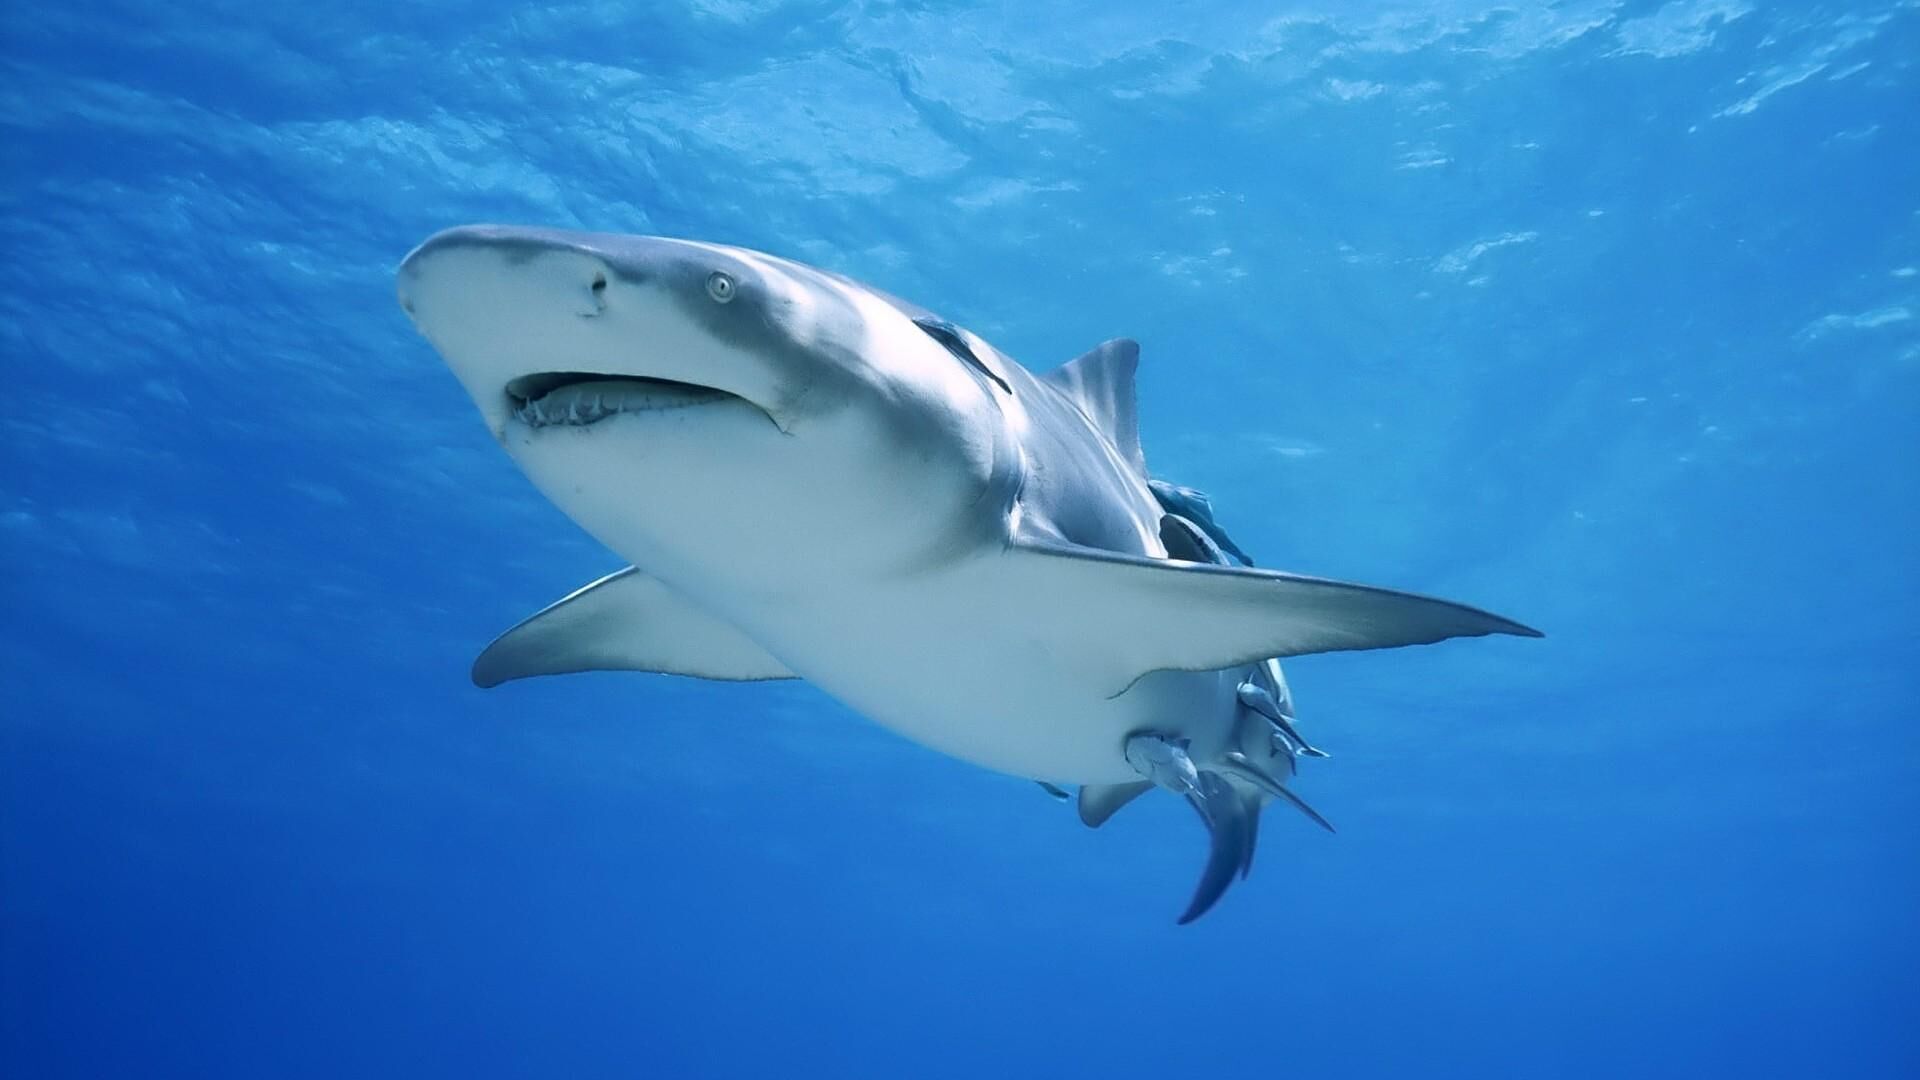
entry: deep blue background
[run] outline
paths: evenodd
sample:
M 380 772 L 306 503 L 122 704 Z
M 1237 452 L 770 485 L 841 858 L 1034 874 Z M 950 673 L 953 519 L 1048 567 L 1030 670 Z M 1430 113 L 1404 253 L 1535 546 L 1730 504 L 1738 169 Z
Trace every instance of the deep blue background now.
M 21 3 L 0 18 L 0 1071 L 11 1077 L 447 1075 L 898 1076 L 1920 1076 L 1920 479 L 1920 9 L 1910 2 L 1763 10 L 1745 2 L 1375 3 L 1223 14 L 1215 4 L 503 4 Z M 1291 661 L 1304 724 L 1337 755 L 1301 780 L 1341 834 L 1272 812 L 1256 875 L 1195 927 L 1173 927 L 1204 850 L 1188 811 L 1155 797 L 1095 834 L 1028 784 L 962 766 L 877 730 L 809 689 L 599 675 L 474 691 L 464 668 L 493 632 L 616 564 L 526 485 L 392 299 L 392 266 L 431 230 L 469 220 L 537 223 L 726 240 L 830 266 L 940 309 L 1040 369 L 1120 333 L 1143 341 L 1143 431 L 1156 472 L 1211 490 L 1235 535 L 1267 564 L 1460 597 L 1544 627 L 1551 636 Z

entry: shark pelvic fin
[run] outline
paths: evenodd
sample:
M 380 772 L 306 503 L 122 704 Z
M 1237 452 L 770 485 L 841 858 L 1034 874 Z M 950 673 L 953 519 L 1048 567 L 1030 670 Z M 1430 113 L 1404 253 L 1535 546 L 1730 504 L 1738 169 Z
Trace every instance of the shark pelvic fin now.
M 516 625 L 491 643 L 475 661 L 471 672 L 474 684 L 485 688 L 524 677 L 602 670 L 644 671 L 732 681 L 775 680 L 795 677 L 787 668 L 737 628 L 699 608 L 656 579 L 629 567 L 585 586 Z
M 1050 797 L 1057 801 L 1066 801 L 1072 798 L 1071 794 L 1058 786 L 1043 780 L 1034 782 Z
M 1098 828 L 1123 807 L 1154 786 L 1148 779 L 1120 784 L 1106 784 L 1084 785 L 1079 789 L 1077 808 L 1080 820 L 1090 828 Z
M 1042 381 L 1067 396 L 1110 441 L 1120 454 L 1144 478 L 1146 471 L 1144 456 L 1139 439 L 1135 382 L 1139 353 L 1139 344 L 1127 339 L 1115 339 L 1105 342 L 1043 377 Z

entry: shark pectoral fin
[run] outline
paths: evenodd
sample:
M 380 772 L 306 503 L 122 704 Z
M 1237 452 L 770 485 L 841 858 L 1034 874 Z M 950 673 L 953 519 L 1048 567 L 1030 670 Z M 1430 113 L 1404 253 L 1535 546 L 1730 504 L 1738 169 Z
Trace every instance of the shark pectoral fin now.
M 1116 695 L 1143 675 L 1158 670 L 1210 671 L 1303 654 L 1424 644 L 1455 637 L 1500 634 L 1540 637 L 1540 632 L 1497 615 L 1454 602 L 1386 589 L 1260 569 L 1205 565 L 1121 554 L 1040 538 L 1020 540 L 1007 550 L 1008 588 L 1019 595 L 1022 611 L 1059 613 L 1059 626 L 1047 628 L 1050 648 L 1109 673 Z
M 471 678 L 477 686 L 492 687 L 517 678 L 600 670 L 642 671 L 735 681 L 773 680 L 795 677 L 789 670 L 736 627 L 704 611 L 656 579 L 630 567 L 589 584 L 516 625 L 491 643 L 474 662 Z
M 1146 780 L 1125 783 L 1101 785 L 1084 785 L 1080 788 L 1077 807 L 1080 819 L 1090 828 L 1098 828 L 1124 806 L 1153 787 L 1153 782 Z

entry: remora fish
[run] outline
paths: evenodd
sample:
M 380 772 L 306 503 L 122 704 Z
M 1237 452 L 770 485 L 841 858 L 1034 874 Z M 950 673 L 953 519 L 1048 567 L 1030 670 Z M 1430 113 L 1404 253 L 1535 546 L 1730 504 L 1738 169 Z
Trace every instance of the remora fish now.
M 1438 599 L 1233 564 L 1222 548 L 1238 553 L 1198 492 L 1149 480 L 1135 422 L 1136 344 L 1114 339 L 1045 376 L 1036 376 L 966 329 L 843 276 L 741 248 L 669 239 L 474 225 L 438 233 L 405 258 L 398 277 L 400 303 L 467 389 L 493 434 L 543 495 L 633 566 L 586 586 L 509 630 L 477 658 L 472 677 L 481 687 L 529 676 L 612 668 L 731 680 L 805 678 L 885 727 L 961 760 L 1053 785 L 1077 784 L 1080 818 L 1093 827 L 1154 784 L 1192 803 L 1212 836 L 1208 865 L 1181 922 L 1198 918 L 1251 863 L 1260 809 L 1277 798 L 1326 823 L 1288 788 L 1298 755 L 1317 754 L 1299 734 L 1277 657 L 1536 631 L 1485 611 Z

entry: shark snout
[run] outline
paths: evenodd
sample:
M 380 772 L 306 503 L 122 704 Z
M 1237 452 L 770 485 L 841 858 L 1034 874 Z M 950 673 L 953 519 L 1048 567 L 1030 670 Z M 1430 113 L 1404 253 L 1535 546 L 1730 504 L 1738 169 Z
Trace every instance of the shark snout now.
M 615 273 L 608 259 L 580 235 L 547 230 L 487 225 L 472 225 L 443 230 L 416 247 L 402 262 L 397 275 L 397 293 L 402 309 L 418 321 L 423 315 L 419 304 L 448 278 L 461 279 L 456 287 L 469 294 L 477 276 L 508 277 L 520 270 L 522 303 L 534 298 L 526 292 L 554 294 L 555 288 L 572 302 L 565 304 L 573 315 L 592 318 L 605 310 L 607 291 Z M 637 284 L 646 277 L 639 267 L 629 265 L 621 269 L 628 283 Z
M 601 377 L 671 383 L 732 394 L 774 416 L 778 404 L 791 396 L 791 353 L 769 345 L 778 332 L 767 317 L 769 284 L 757 267 L 725 247 L 677 240 L 476 224 L 446 230 L 424 241 L 400 263 L 396 285 L 400 305 L 466 388 L 499 436 L 528 403 L 525 387 Z

